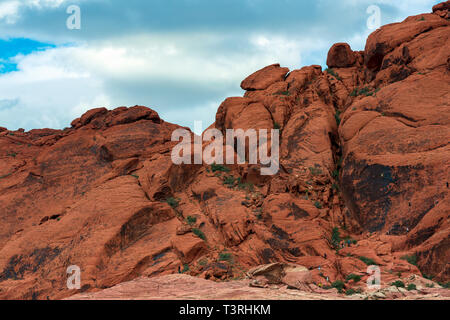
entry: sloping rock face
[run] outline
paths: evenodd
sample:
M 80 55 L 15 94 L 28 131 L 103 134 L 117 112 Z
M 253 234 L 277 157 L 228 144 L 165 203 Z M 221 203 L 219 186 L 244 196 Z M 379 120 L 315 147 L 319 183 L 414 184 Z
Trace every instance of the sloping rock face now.
M 130 299 L 149 300 L 345 300 L 378 300 L 382 299 L 391 300 L 450 300 L 450 291 L 443 289 L 421 287 L 418 283 L 417 290 L 409 291 L 403 288 L 389 287 L 368 293 L 345 296 L 338 294 L 336 289 L 330 290 L 321 290 L 321 292 L 308 292 L 297 290 L 293 290 L 284 285 L 272 285 L 267 289 L 253 287 L 248 279 L 244 280 L 224 282 L 219 283 L 180 274 L 175 274 L 148 278 L 139 278 L 96 292 L 86 292 L 69 297 L 68 300 L 126 300 Z M 415 280 L 408 279 L 411 284 Z
M 434 13 L 410 17 L 403 22 L 385 26 L 370 35 L 364 52 L 355 52 L 346 44 L 335 44 L 328 54 L 329 70 L 315 65 L 292 71 L 275 64 L 258 71 L 243 81 L 244 96 L 228 98 L 219 107 L 213 127 L 224 133 L 228 129 L 280 129 L 280 170 L 275 176 L 261 176 L 260 165 L 175 165 L 171 160 L 171 151 L 177 143 L 171 141 L 172 132 L 181 127 L 162 121 L 156 112 L 145 107 L 119 108 L 109 111 L 103 108 L 89 111 L 64 130 L 0 131 L 0 299 L 59 299 L 81 292 L 94 292 L 141 276 L 150 277 L 181 272 L 215 281 L 244 278 L 247 271 L 259 265 L 281 262 L 299 266 L 291 279 L 300 289 L 328 287 L 336 280 L 345 281 L 345 287 L 363 290 L 370 263 L 380 266 L 382 287 L 400 278 L 421 275 L 443 282 L 450 281 L 449 126 L 450 74 L 448 2 L 435 6 Z M 67 289 L 67 266 L 78 265 L 81 271 L 81 290 Z

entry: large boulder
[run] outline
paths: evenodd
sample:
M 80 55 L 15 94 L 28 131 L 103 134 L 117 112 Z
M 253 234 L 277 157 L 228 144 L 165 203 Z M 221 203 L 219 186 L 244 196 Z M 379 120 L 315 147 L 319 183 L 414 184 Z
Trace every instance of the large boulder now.
M 283 68 L 278 64 L 273 64 L 262 69 L 254 73 L 241 82 L 241 89 L 252 91 L 253 90 L 265 90 L 271 85 L 279 81 L 283 81 L 287 73 L 289 72 L 289 68 Z
M 343 68 L 350 67 L 354 65 L 356 61 L 356 56 L 347 43 L 335 43 L 331 48 L 328 53 L 327 64 L 329 68 Z

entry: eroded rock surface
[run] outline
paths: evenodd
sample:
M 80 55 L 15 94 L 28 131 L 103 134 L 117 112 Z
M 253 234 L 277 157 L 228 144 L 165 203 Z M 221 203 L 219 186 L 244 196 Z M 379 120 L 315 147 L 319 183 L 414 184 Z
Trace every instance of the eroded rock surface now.
M 148 283 L 152 286 L 160 280 L 145 279 L 122 285 L 117 284 L 142 277 L 157 277 L 175 285 L 185 277 L 177 272 L 199 277 L 188 281 L 205 284 L 212 290 L 221 285 L 202 281 L 244 279 L 250 269 L 266 264 L 290 265 L 289 269 L 282 268 L 280 282 L 298 290 L 274 294 L 252 287 L 241 297 L 262 298 L 319 298 L 316 293 L 337 297 L 339 293 L 329 290 L 336 281 L 343 281 L 346 289 L 364 292 L 368 265 L 376 264 L 381 270 L 382 291 L 373 297 L 407 298 L 412 296 L 390 285 L 399 278 L 415 284 L 425 276 L 443 284 L 450 280 L 449 158 L 450 40 L 449 1 L 433 7 L 433 13 L 410 17 L 401 23 L 384 26 L 369 36 L 365 51 L 355 53 L 346 43 L 333 46 L 328 56 L 329 69 L 322 71 L 321 66 L 310 66 L 291 71 L 276 64 L 256 72 L 243 81 L 244 96 L 228 98 L 219 107 L 213 127 L 225 133 L 226 129 L 280 129 L 280 170 L 275 176 L 261 176 L 259 165 L 176 165 L 171 162 L 172 132 L 180 127 L 163 121 L 154 110 L 143 107 L 90 110 L 64 130 L 39 129 L 26 132 L 0 129 L 0 299 L 52 299 L 65 298 L 80 292 L 66 289 L 67 267 L 77 264 L 82 270 L 82 297 L 91 298 L 161 298 L 174 296 L 154 292 L 147 295 L 132 290 Z M 431 281 L 423 286 L 425 291 L 439 289 L 437 283 Z M 250 282 L 229 283 L 233 290 Z M 228 298 L 233 294 L 227 291 L 215 297 Z M 206 291 L 191 296 L 207 298 Z M 175 296 L 186 298 L 189 292 Z M 99 294 L 91 293 L 111 287 Z
M 269 288 L 252 287 L 249 279 L 219 283 L 185 275 L 176 274 L 149 278 L 138 278 L 128 282 L 122 283 L 110 288 L 96 292 L 77 294 L 67 299 L 72 300 L 126 300 L 130 299 L 149 300 L 341 300 L 345 299 L 352 300 L 450 300 L 449 290 L 435 288 L 410 291 L 392 286 L 368 293 L 345 296 L 338 294 L 336 290 L 322 290 L 318 288 L 315 292 L 307 292 L 290 289 L 284 285 L 279 286 L 273 285 Z

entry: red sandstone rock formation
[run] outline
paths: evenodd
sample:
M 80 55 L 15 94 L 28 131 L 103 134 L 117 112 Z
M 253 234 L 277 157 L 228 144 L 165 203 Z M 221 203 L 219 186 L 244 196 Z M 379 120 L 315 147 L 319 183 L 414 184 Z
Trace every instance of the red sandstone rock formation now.
M 327 59 L 330 69 L 323 71 L 319 65 L 292 71 L 272 64 L 243 80 L 244 97 L 227 98 L 218 109 L 214 127 L 222 131 L 229 129 L 280 129 L 280 172 L 274 176 L 261 176 L 257 164 L 214 167 L 203 165 L 173 165 L 170 158 L 172 148 L 171 135 L 178 126 L 164 122 L 155 111 L 142 107 L 92 110 L 72 122 L 71 128 L 60 130 L 9 131 L 0 127 L 0 299 L 64 298 L 79 292 L 66 288 L 66 267 L 77 264 L 82 270 L 82 291 L 94 292 L 141 276 L 148 277 L 182 272 L 212 280 L 243 278 L 249 269 L 262 264 L 282 262 L 305 266 L 309 271 L 307 279 L 317 287 L 326 287 L 336 280 L 346 280 L 350 274 L 361 276 L 361 283 L 346 282 L 347 288 L 362 288 L 367 276 L 367 264 L 376 263 L 381 269 L 383 286 L 401 277 L 427 274 L 444 283 L 450 279 L 449 159 L 450 43 L 449 1 L 433 8 L 434 13 L 410 17 L 403 22 L 385 26 L 370 35 L 364 52 L 353 52 L 347 44 L 337 44 L 331 48 Z
M 271 284 L 269 289 L 262 289 L 258 287 L 254 287 L 250 279 L 224 282 L 213 282 L 181 274 L 175 274 L 149 278 L 139 278 L 96 292 L 88 292 L 77 294 L 68 298 L 68 300 L 125 300 L 129 299 L 150 300 L 231 300 L 341 300 L 345 299 L 352 300 L 378 300 L 382 299 L 393 300 L 450 300 L 450 294 L 449 290 L 427 287 L 432 281 L 419 281 L 413 276 L 404 280 L 406 284 L 416 284 L 417 290 L 409 290 L 392 286 L 372 292 L 350 295 L 339 294 L 336 289 L 330 290 L 323 290 L 317 287 L 315 292 L 295 290 L 286 285 Z

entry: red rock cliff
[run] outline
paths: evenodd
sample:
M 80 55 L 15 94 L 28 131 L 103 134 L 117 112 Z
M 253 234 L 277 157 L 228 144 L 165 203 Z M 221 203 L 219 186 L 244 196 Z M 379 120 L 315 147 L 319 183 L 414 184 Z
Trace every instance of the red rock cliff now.
M 277 261 L 296 263 L 310 268 L 315 283 L 327 284 L 353 273 L 366 277 L 367 263 L 381 266 L 383 283 L 394 280 L 399 273 L 429 275 L 442 282 L 450 279 L 449 159 L 450 43 L 449 1 L 433 7 L 433 13 L 409 17 L 403 22 L 385 26 L 370 35 L 364 52 L 354 52 L 347 44 L 339 43 L 331 47 L 327 61 L 329 69 L 322 71 L 319 65 L 291 71 L 278 65 L 268 66 L 242 81 L 245 96 L 226 99 L 219 108 L 214 126 L 218 129 L 281 129 L 280 170 L 274 177 L 260 176 L 258 165 L 216 167 L 172 164 L 170 156 L 173 145 L 171 134 L 178 126 L 164 122 L 155 111 L 142 107 L 91 110 L 72 123 L 72 127 L 64 130 L 0 131 L 0 298 L 63 298 L 78 292 L 66 288 L 66 267 L 77 264 L 82 270 L 82 291 L 96 291 L 137 277 L 184 272 L 210 279 L 228 279 L 242 277 L 245 271 L 257 265 Z

